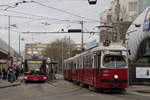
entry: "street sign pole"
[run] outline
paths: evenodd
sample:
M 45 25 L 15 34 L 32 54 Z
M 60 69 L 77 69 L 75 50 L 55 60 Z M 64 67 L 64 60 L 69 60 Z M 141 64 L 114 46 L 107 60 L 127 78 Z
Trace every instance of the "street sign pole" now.
M 117 42 L 120 42 L 120 7 L 119 0 L 117 0 L 116 10 L 117 20 L 117 28 L 116 26 L 117 30 Z
M 10 57 L 10 16 L 8 16 L 8 54 Z
M 84 36 L 83 31 L 83 20 L 80 22 L 81 26 L 81 48 L 83 52 L 83 48 L 84 40 L 83 42 L 84 37 L 82 36 Z
M 19 55 L 21 55 L 20 46 L 20 37 L 21 37 L 19 32 Z

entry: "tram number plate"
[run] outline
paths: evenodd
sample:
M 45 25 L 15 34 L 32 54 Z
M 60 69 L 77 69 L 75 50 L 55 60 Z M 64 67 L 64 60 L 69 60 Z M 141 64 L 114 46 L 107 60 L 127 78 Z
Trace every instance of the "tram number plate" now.
M 113 85 L 114 88 L 118 88 L 120 86 L 118 85 Z

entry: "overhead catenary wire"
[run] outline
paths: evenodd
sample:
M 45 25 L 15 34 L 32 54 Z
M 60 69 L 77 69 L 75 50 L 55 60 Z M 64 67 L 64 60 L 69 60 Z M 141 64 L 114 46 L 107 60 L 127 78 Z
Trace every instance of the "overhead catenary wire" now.
M 24 0 L 21 2 L 17 2 L 12 6 L 7 5 L 9 6 L 6 5 L 4 5 L 8 7 L 3 10 L 7 10 L 6 11 L 10 8 L 14 8 L 18 6 L 19 4 L 28 3 L 35 3 L 41 6 L 47 7 L 48 8 L 53 9 L 60 12 L 71 15 L 72 16 L 78 17 L 83 19 L 90 20 L 98 22 L 100 21 L 93 19 L 81 16 L 68 11 L 64 10 L 54 7 L 47 5 L 37 1 L 32 0 L 28 1 Z
M 17 11 L 10 10 L 6 9 L 8 10 L 2 9 L 0 9 L 1 10 L 14 13 L 26 15 L 35 17 L 39 17 L 42 19 L 40 20 L 44 19 L 42 20 L 48 20 L 63 21 L 73 23 L 71 22 L 75 23 L 74 22 L 80 23 L 81 21 L 68 20 L 64 20 L 60 19 L 52 18 L 45 16 L 36 15 L 34 14 L 21 12 Z M 83 17 L 79 15 L 77 15 L 73 13 L 63 10 L 61 10 L 61 9 L 49 6 L 46 5 L 42 3 L 34 1 L 30 0 L 32 1 L 25 1 L 28 2 L 32 2 L 40 4 L 41 6 L 45 6 L 50 8 L 53 9 L 54 9 L 61 12 L 69 14 L 73 16 L 79 17 L 83 19 L 87 19 L 91 21 L 92 23 L 92 21 L 96 21 L 97 20 L 86 18 L 87 17 Z M 17 16 L 12 16 L 10 17 L 21 18 L 25 18 L 39 20 L 41 19 L 36 19 L 31 17 Z M 18 2 L 15 4 L 19 3 L 18 4 L 23 2 Z M 6 16 L 8 15 L 3 15 Z M 86 22 L 88 21 L 83 21 Z
M 44 4 L 33 0 L 28 1 L 24 0 L 21 1 L 23 2 L 16 2 L 14 6 L 13 7 L 13 8 L 18 6 L 19 4 L 28 3 L 36 3 L 37 4 L 48 8 L 53 9 L 57 11 L 65 13 L 76 17 L 81 17 L 79 18 L 85 19 L 96 22 L 100 22 L 99 21 L 94 19 L 88 18 L 75 14 L 71 12 L 66 11 L 58 8 L 47 5 Z M 36 15 L 29 13 L 20 12 L 16 11 L 8 10 L 8 9 L 13 6 L 5 5 L 3 6 L 9 6 L 7 8 L 3 9 L 4 11 L 16 13 L 21 14 L 29 15 L 30 16 L 41 17 L 49 19 L 49 18 L 49 17 L 42 16 Z M 51 18 L 50 19 L 51 20 L 59 20 L 61 19 Z M 63 21 L 68 21 L 68 22 L 71 20 L 60 20 Z M 2 10 L 1 8 L 0 10 Z
M 13 13 L 26 15 L 35 17 L 39 17 L 45 19 L 55 20 L 59 20 L 59 19 L 47 17 L 46 16 L 42 16 L 29 13 L 22 12 L 18 11 L 8 10 L 0 9 L 0 10 Z
M 31 1 L 37 4 L 48 8 L 53 9 L 57 11 L 71 15 L 77 17 L 88 20 L 90 20 L 98 22 L 100 21 L 94 19 L 88 18 L 75 14 L 71 12 L 66 11 L 58 8 L 47 5 L 36 1 Z
M 28 31 L 30 32 L 21 32 L 24 34 L 53 34 L 57 33 L 56 34 L 60 33 L 60 34 L 62 33 L 67 34 L 65 33 L 69 34 L 67 33 L 79 34 L 77 33 L 81 34 L 81 32 L 55 32 L 57 31 L 53 32 L 32 32 Z M 84 32 L 82 33 L 87 33 L 88 34 L 92 32 L 89 32 Z M 98 32 L 93 32 L 94 33 L 100 33 Z
M 0 15 L 1 16 L 7 17 L 5 16 L 9 17 L 8 16 L 15 18 L 25 19 L 38 20 L 45 20 L 43 19 L 31 17 L 22 16 L 18 16 L 9 15 L 3 14 L 5 15 L 1 14 Z
M 25 15 L 30 16 L 41 18 L 41 20 L 45 20 L 56 21 L 61 21 L 63 22 L 76 23 L 74 22 L 78 23 L 81 21 L 77 20 L 68 20 L 62 19 L 52 18 L 50 17 L 37 15 L 29 13 L 22 12 L 18 11 L 8 10 L 0 9 L 2 11 L 10 12 L 13 13 L 17 14 L 21 14 Z M 85 21 L 83 21 L 87 23 L 89 22 Z M 19 17 L 18 16 L 18 18 L 19 18 Z M 25 17 L 24 16 L 24 18 L 25 18 Z

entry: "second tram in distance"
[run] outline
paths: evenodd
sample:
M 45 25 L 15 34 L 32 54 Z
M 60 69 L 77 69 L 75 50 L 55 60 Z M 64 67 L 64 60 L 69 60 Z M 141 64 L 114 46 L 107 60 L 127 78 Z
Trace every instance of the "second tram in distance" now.
M 65 65 L 64 72 L 64 78 L 67 80 L 76 81 L 76 82 L 84 84 L 88 86 L 92 86 L 101 89 L 115 89 L 126 90 L 124 89 L 128 87 L 128 65 L 127 54 L 127 50 L 124 46 L 117 44 L 112 44 L 108 46 L 100 46 L 87 51 L 77 55 L 64 61 L 64 67 Z
M 44 57 L 36 56 L 30 56 L 32 57 L 27 57 L 29 58 L 25 59 L 24 66 L 24 72 L 25 70 L 24 75 L 25 82 L 32 81 L 43 81 L 43 82 L 47 79 L 46 75 L 47 77 L 46 72 L 46 59 L 42 58 Z

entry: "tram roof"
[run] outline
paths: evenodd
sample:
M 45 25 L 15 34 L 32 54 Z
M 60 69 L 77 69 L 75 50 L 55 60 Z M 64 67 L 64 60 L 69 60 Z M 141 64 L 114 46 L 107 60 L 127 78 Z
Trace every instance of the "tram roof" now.
M 108 45 L 110 46 L 103 46 L 101 43 L 100 46 L 97 47 L 92 49 L 91 51 L 93 52 L 96 51 L 101 51 L 108 50 L 121 51 L 119 50 L 126 51 L 128 49 L 126 48 L 121 44 L 117 43 L 113 43 L 113 44 Z
M 108 46 L 103 46 L 103 44 L 99 44 L 101 45 L 90 50 L 84 52 L 80 54 L 77 54 L 76 56 L 66 59 L 65 62 L 68 61 L 72 60 L 83 55 L 85 55 L 85 54 L 94 52 L 99 51 L 111 50 L 116 51 L 127 51 L 127 47 L 126 49 L 125 46 L 124 46 L 120 43 L 112 43 Z

